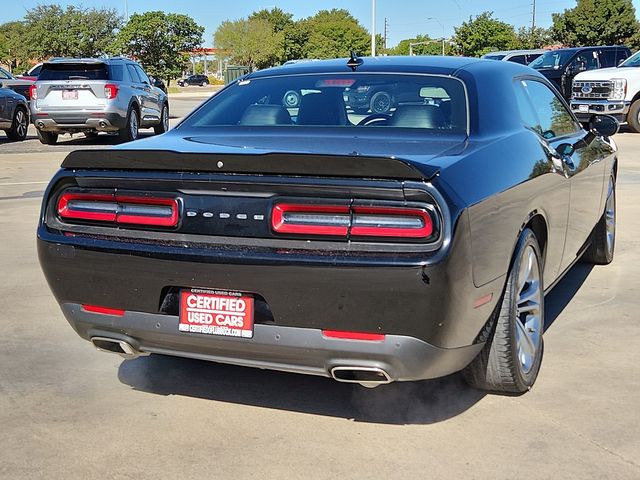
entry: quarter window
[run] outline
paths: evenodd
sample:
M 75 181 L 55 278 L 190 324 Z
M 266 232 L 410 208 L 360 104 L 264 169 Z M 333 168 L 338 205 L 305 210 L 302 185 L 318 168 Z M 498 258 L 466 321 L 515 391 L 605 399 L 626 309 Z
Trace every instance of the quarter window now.
M 133 65 L 129 64 L 127 64 L 127 69 L 132 82 L 137 83 L 141 83 L 141 81 L 136 70 Z
M 516 98 L 523 121 L 526 125 L 547 139 L 551 139 L 577 133 L 581 128 L 563 103 L 551 89 L 541 82 L 528 80 L 518 80 L 516 84 Z

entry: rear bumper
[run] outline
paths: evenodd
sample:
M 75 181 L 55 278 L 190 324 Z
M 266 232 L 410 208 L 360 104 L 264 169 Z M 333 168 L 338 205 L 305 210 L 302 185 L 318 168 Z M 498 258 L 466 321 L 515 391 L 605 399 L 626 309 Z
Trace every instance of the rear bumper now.
M 334 367 L 363 367 L 385 370 L 392 381 L 408 381 L 441 377 L 463 369 L 481 350 L 482 344 L 450 349 L 436 347 L 413 337 L 398 335 L 387 335 L 383 341 L 366 341 L 325 338 L 319 329 L 256 324 L 253 339 L 242 339 L 178 332 L 178 316 L 127 311 L 122 317 L 86 312 L 79 304 L 65 303 L 61 307 L 67 320 L 82 338 L 103 337 L 125 341 L 141 352 L 165 354 L 244 366 L 331 377 L 330 372 Z
M 85 111 L 75 112 L 43 112 L 32 108 L 32 121 L 36 128 L 43 131 L 54 132 L 104 131 L 105 132 L 114 132 L 126 127 L 126 113 L 123 115 L 117 112 L 89 112 Z

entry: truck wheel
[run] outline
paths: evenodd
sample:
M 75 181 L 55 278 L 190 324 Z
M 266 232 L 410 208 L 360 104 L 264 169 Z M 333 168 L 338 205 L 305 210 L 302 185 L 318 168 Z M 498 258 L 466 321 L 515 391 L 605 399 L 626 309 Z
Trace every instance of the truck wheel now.
M 374 94 L 371 98 L 370 103 L 370 109 L 372 113 L 387 113 L 391 110 L 392 104 L 392 100 L 391 96 L 388 92 L 384 91 L 379 91 Z
M 15 109 L 11 128 L 5 131 L 7 136 L 9 140 L 14 141 L 22 141 L 26 139 L 28 128 L 28 122 L 29 124 L 28 116 L 26 112 L 23 107 L 19 107 Z
M 627 122 L 630 129 L 632 131 L 635 133 L 640 133 L 640 99 L 633 102 L 630 108 L 627 117 Z
M 543 354 L 544 302 L 540 247 L 534 233 L 529 229 L 525 229 L 521 234 L 507 280 L 501 303 L 494 313 L 493 329 L 482 351 L 463 372 L 464 379 L 473 387 L 494 392 L 517 394 L 521 394 L 527 391 L 533 386 L 539 371 Z
M 159 124 L 154 127 L 155 134 L 161 134 L 166 132 L 169 128 L 169 109 L 168 104 L 164 103 L 161 114 L 161 120 Z
M 124 142 L 128 142 L 136 140 L 138 138 L 139 130 L 139 121 L 138 114 L 136 108 L 130 107 L 129 111 L 127 115 L 127 120 L 124 128 L 120 129 L 118 133 L 119 138 Z
M 43 144 L 50 145 L 55 145 L 57 142 L 58 137 L 58 133 L 53 132 L 49 132 L 38 130 L 37 129 L 37 133 L 39 141 Z
M 612 174 L 609 180 L 608 193 L 605 206 L 605 210 L 591 234 L 590 241 L 590 245 L 583 255 L 582 262 L 600 265 L 607 265 L 613 260 L 615 248 L 616 218 L 616 204 L 615 179 Z

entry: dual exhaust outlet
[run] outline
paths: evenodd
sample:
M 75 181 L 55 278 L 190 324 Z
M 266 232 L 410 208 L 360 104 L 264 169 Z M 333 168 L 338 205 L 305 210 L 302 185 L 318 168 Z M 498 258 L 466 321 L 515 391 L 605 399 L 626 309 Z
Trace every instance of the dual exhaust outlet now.
M 374 367 L 344 366 L 337 366 L 330 369 L 330 374 L 333 379 L 339 382 L 348 383 L 355 383 L 368 388 L 374 388 L 380 385 L 387 384 L 392 382 L 391 376 L 384 370 L 380 368 Z M 129 343 L 123 340 L 105 337 L 92 337 L 90 340 L 97 350 L 109 353 L 117 354 L 126 359 L 132 359 L 142 356 L 150 355 L 149 353 L 140 351 L 136 349 Z

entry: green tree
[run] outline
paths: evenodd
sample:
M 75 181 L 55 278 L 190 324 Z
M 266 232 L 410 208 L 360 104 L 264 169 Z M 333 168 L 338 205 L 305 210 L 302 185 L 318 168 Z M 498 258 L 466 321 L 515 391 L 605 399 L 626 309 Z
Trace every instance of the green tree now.
M 13 21 L 0 25 L 0 63 L 8 64 L 12 71 L 19 70 L 20 72 L 28 68 L 30 56 L 28 46 L 24 39 L 27 31 L 23 22 L 19 21 Z
M 285 12 L 281 9 L 276 7 L 269 10 L 265 9 L 252 13 L 248 18 L 249 21 L 256 20 L 265 20 L 270 24 L 274 35 L 279 36 L 275 39 L 283 43 L 277 46 L 276 50 L 281 54 L 277 61 L 278 65 L 290 60 L 301 58 L 303 52 L 302 48 L 308 38 L 308 32 L 300 27 L 300 23 L 293 20 L 293 14 Z
M 479 56 L 497 50 L 506 50 L 514 48 L 517 43 L 516 35 L 513 26 L 493 18 L 493 12 L 484 12 L 475 17 L 470 17 L 469 21 L 465 22 L 459 27 L 455 28 L 455 33 L 453 40 L 457 47 L 460 53 L 466 56 Z
M 233 63 L 259 68 L 266 68 L 278 64 L 284 56 L 284 31 L 274 32 L 272 25 L 266 20 L 262 18 L 243 19 L 232 21 L 226 20 L 219 26 L 214 35 L 214 46 L 229 51 Z
M 88 57 L 97 56 L 107 53 L 115 35 L 115 31 L 122 26 L 122 19 L 114 9 L 99 9 L 68 6 L 64 9 L 59 5 L 40 5 L 27 11 L 24 19 L 25 33 L 21 40 L 27 45 L 28 52 L 31 57 L 37 59 L 44 59 L 54 56 L 77 57 Z
M 203 39 L 204 27 L 199 26 L 191 17 L 181 14 L 165 13 L 161 11 L 152 11 L 141 14 L 135 14 L 131 16 L 128 22 L 120 31 L 112 47 L 113 52 L 132 56 L 141 62 L 149 73 L 159 78 L 170 80 L 180 76 L 189 62 L 189 52 L 202 45 Z
M 577 0 L 576 8 L 568 9 L 561 13 L 556 13 L 552 15 L 553 20 L 552 33 L 554 39 L 566 45 L 574 46 L 623 44 L 639 33 L 639 29 L 635 9 L 631 0 Z
M 526 27 L 521 27 L 516 34 L 516 47 L 519 49 L 538 49 L 551 44 L 553 41 L 550 30 L 540 27 L 533 29 Z
M 370 53 L 371 41 L 369 33 L 346 9 L 333 9 L 331 10 L 321 10 L 315 15 L 304 20 L 300 26 L 308 32 L 308 39 L 303 49 L 304 57 L 309 58 L 326 58 L 347 57 L 353 49 L 358 55 L 366 55 Z

